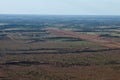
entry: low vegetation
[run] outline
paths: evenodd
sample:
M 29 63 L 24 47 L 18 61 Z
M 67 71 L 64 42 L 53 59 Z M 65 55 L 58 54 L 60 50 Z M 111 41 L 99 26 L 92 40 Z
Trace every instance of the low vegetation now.
M 109 17 L 105 16 L 88 17 L 84 16 L 80 17 L 81 16 L 62 16 L 64 17 L 58 16 L 36 16 L 38 17 L 32 16 L 23 16 L 19 15 L 17 16 L 11 15 L 5 16 L 7 15 L 3 15 L 0 19 L 0 32 L 0 80 L 119 80 L 120 78 L 119 73 L 120 75 L 120 34 L 120 17 L 110 16 Z M 10 16 L 9 18 L 8 20 L 8 16 Z M 20 16 L 20 21 L 19 19 Z M 104 45 L 109 45 L 107 46 Z

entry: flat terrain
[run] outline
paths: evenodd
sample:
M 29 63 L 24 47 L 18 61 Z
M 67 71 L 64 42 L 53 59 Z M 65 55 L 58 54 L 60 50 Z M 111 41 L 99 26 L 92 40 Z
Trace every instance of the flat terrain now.
M 73 54 L 36 54 L 26 55 L 28 54 L 22 55 L 10 55 L 4 56 L 3 60 L 0 66 L 1 74 L 1 80 L 7 79 L 10 80 L 16 80 L 14 79 L 23 80 L 44 80 L 119 80 L 120 68 L 120 60 L 119 55 L 120 57 L 119 50 L 116 51 L 106 51 L 97 53 L 95 52 L 89 53 L 88 51 L 87 53 Z
M 40 15 L 42 16 L 28 15 L 0 15 L 0 80 L 119 80 L 120 78 L 119 73 L 120 75 L 120 17 L 118 16 L 51 16 L 46 16 Z
M 120 42 L 116 42 L 111 40 L 100 38 L 102 37 L 96 36 L 85 34 L 81 33 L 83 34 L 81 34 L 70 31 L 66 30 L 62 30 L 51 28 L 47 30 L 49 31 L 48 32 L 52 34 L 57 35 L 69 37 L 77 38 L 88 41 L 93 42 L 100 43 L 102 45 L 112 49 L 119 49 L 120 47 Z

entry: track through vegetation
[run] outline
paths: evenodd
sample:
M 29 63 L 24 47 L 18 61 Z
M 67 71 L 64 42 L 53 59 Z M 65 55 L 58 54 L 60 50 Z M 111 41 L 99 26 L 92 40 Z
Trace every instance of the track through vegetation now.
M 66 30 L 62 30 L 55 28 L 51 28 L 47 29 L 49 33 L 53 34 L 54 35 L 64 36 L 67 37 L 80 38 L 80 39 L 92 42 L 100 43 L 102 45 L 110 49 L 120 49 L 120 43 L 119 42 L 115 42 L 111 40 L 105 39 L 101 37 L 97 36 L 90 35 L 86 34 L 82 34 L 81 32 L 81 34 L 76 32 Z

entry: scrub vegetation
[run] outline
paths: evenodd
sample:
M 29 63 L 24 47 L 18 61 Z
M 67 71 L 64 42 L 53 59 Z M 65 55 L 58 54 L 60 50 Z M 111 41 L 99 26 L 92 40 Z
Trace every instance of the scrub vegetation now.
M 120 17 L 118 16 L 51 16 L 37 16 L 16 15 L 0 15 L 0 28 L 0 80 L 119 80 L 120 78 L 119 73 L 120 75 Z

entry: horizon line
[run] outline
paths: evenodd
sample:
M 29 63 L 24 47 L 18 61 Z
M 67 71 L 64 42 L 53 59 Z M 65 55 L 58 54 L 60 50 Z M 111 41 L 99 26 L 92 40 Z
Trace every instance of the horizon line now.
M 8 14 L 7 13 L 3 14 L 5 13 L 0 13 L 0 15 L 37 15 L 50 16 L 120 16 L 120 15 L 116 15 L 104 14 L 25 14 L 27 13 L 24 14 L 19 13 L 21 14 L 12 13 Z

